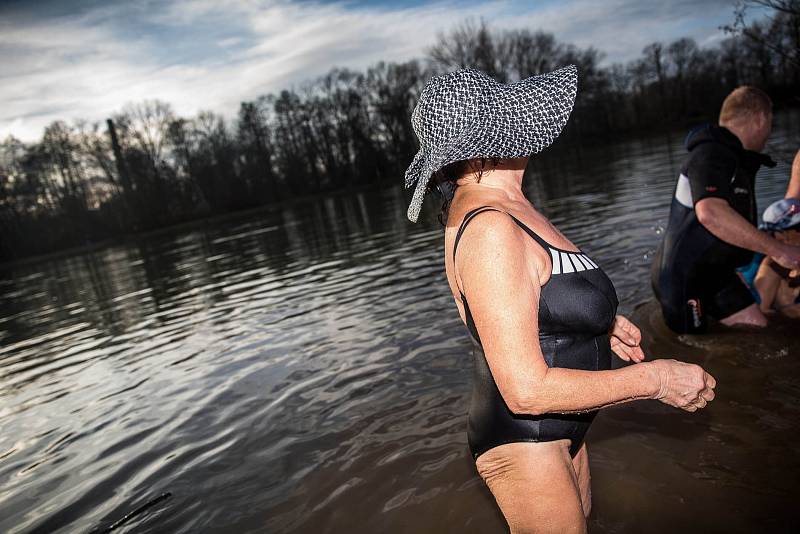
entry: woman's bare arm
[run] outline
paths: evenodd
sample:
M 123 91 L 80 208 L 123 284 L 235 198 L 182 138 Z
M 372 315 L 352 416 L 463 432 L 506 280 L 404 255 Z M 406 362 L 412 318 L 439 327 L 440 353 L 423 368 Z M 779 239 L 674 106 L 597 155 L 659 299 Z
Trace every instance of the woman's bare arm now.
M 456 259 L 456 279 L 460 277 L 462 290 L 466 296 L 494 379 L 508 407 L 515 413 L 535 415 L 556 412 L 566 413 L 587 411 L 637 399 L 657 398 L 669 404 L 693 411 L 713 398 L 714 379 L 698 366 L 667 360 L 647 362 L 616 370 L 592 371 L 548 367 L 541 352 L 538 337 L 538 307 L 542 274 L 548 272 L 548 265 L 544 250 L 530 245 L 530 239 L 505 213 L 485 212 L 464 231 Z

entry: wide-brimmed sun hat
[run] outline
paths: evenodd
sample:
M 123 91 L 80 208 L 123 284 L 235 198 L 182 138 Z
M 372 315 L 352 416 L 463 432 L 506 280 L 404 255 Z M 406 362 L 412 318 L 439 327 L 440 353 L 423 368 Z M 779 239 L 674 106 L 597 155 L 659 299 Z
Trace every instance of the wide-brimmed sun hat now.
M 786 198 L 776 201 L 767 207 L 762 216 L 764 229 L 771 231 L 783 231 L 789 229 L 794 229 L 800 225 L 800 200 L 792 198 Z
M 534 76 L 509 84 L 500 83 L 478 69 L 466 68 L 432 77 L 423 89 L 411 117 L 412 125 L 421 147 L 405 173 L 405 188 L 416 185 L 407 213 L 409 220 L 416 222 L 432 174 L 451 162 L 483 157 L 511 158 L 529 156 L 539 152 L 551 144 L 561 132 L 573 108 L 577 89 L 577 69 L 573 64 L 548 73 Z

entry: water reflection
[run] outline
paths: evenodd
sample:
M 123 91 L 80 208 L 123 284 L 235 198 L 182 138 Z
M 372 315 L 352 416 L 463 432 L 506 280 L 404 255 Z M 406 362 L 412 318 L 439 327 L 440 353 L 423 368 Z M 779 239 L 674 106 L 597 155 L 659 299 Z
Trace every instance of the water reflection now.
M 470 368 L 469 341 L 455 311 L 443 273 L 442 236 L 434 203 L 427 203 L 417 226 L 406 222 L 407 191 L 396 186 L 286 204 L 225 219 L 143 236 L 117 246 L 4 268 L 0 289 L 0 532 L 86 531 L 110 523 L 164 491 L 173 496 L 130 523 L 140 532 L 251 531 L 487 532 L 502 529 L 502 520 L 470 463 L 465 434 Z M 590 437 L 596 504 L 592 529 L 599 532 L 697 530 L 699 525 L 727 531 L 748 531 L 765 522 L 776 529 L 796 525 L 782 508 L 791 509 L 798 464 L 790 433 L 797 427 L 800 371 L 795 361 L 796 339 L 789 325 L 767 336 L 718 334 L 702 340 L 676 338 L 664 329 L 651 303 L 647 269 L 666 217 L 675 175 L 683 155 L 682 136 L 637 138 L 536 159 L 529 169 L 526 193 L 559 227 L 609 272 L 622 299 L 622 312 L 633 313 L 645 330 L 647 349 L 657 354 L 680 354 L 712 366 L 720 382 L 720 398 L 704 416 L 691 418 L 650 403 L 615 408 L 600 416 Z M 761 207 L 782 194 L 788 174 L 786 160 L 761 174 L 758 195 Z M 780 116 L 773 145 L 782 150 L 798 145 L 798 116 Z

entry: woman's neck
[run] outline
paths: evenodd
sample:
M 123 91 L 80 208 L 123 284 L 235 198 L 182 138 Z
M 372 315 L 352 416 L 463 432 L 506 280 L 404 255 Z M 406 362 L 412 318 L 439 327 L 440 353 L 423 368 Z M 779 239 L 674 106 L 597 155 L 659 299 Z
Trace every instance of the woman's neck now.
M 475 177 L 480 168 L 479 164 L 473 164 L 471 169 L 457 181 L 458 189 L 466 192 L 470 190 L 489 190 L 504 197 L 513 202 L 528 202 L 522 191 L 522 182 L 528 157 L 501 160 L 497 166 L 491 166 L 484 168 L 479 181 Z

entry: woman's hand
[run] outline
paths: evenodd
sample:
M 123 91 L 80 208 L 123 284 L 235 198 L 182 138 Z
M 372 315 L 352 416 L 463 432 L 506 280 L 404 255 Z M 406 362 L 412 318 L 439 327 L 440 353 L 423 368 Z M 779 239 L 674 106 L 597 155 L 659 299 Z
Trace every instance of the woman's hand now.
M 616 315 L 610 331 L 610 344 L 612 349 L 622 360 L 637 363 L 641 362 L 646 358 L 640 346 L 641 338 L 641 332 L 635 325 L 622 315 Z
M 655 366 L 658 372 L 660 385 L 659 390 L 655 398 L 668 405 L 688 411 L 693 412 L 703 407 L 715 397 L 714 388 L 716 384 L 716 380 L 699 366 L 695 364 L 688 364 L 672 359 L 667 360 L 656 360 L 650 363 Z

